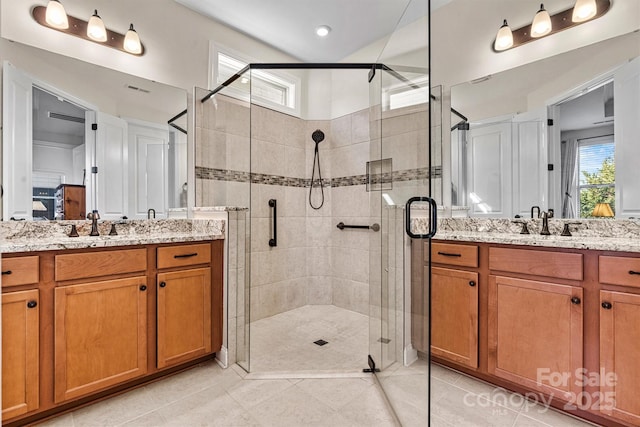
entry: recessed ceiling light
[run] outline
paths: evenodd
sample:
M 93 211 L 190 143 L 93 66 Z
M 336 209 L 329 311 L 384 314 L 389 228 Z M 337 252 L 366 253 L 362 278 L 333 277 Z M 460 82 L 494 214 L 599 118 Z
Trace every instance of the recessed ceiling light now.
M 316 28 L 316 34 L 320 37 L 325 37 L 330 33 L 331 29 L 329 26 L 325 25 L 322 25 Z

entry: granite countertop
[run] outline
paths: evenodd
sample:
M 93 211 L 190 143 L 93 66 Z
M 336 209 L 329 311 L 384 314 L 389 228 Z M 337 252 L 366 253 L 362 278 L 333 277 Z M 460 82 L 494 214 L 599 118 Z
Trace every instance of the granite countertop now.
M 469 231 L 438 231 L 433 239 L 436 240 L 457 241 L 491 243 L 545 247 L 566 248 L 592 250 L 629 252 L 640 252 L 640 239 L 635 239 L 624 237 L 600 237 L 574 236 L 566 237 L 558 235 L 545 236 L 537 234 L 523 235 L 511 233 L 477 232 Z
M 550 236 L 544 236 L 539 234 L 543 221 L 539 219 L 490 219 L 468 218 L 440 218 L 438 222 L 438 229 L 434 239 L 439 240 L 473 242 L 576 249 L 629 252 L 640 252 L 640 220 L 581 219 L 550 219 L 549 224 Z M 412 228 L 420 233 L 428 229 L 428 218 L 414 218 Z M 570 223 L 572 236 L 560 236 L 565 223 Z M 531 234 L 519 234 L 523 222 L 526 223 Z
M 4 222 L 0 223 L 0 252 L 8 253 L 92 248 L 199 241 L 225 239 L 225 221 L 213 219 L 160 219 L 155 220 L 99 221 L 99 227 L 100 236 L 88 236 L 92 224 L 88 221 L 46 221 Z M 72 225 L 76 225 L 80 237 L 67 237 Z M 111 225 L 115 222 L 118 236 L 109 236 Z

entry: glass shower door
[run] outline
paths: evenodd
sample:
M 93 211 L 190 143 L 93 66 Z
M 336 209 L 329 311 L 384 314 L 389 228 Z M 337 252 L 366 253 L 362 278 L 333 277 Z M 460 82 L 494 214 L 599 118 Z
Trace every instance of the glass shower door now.
M 440 169 L 431 167 L 431 160 L 438 159 L 430 151 L 430 110 L 435 104 L 429 100 L 428 71 L 383 65 L 377 70 L 370 83 L 371 115 L 371 140 L 370 159 L 367 169 L 372 222 L 380 224 L 380 232 L 370 236 L 370 366 L 376 370 L 376 377 L 402 426 L 427 426 L 429 414 L 429 329 L 428 324 L 429 239 L 423 239 L 435 225 L 435 205 L 431 196 L 431 173 Z

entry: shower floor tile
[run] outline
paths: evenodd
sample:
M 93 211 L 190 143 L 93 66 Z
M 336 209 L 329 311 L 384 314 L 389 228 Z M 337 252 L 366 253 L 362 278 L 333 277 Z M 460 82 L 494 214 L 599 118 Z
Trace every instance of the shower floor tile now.
M 331 305 L 309 305 L 254 322 L 251 326 L 250 370 L 252 374 L 261 373 L 286 373 L 307 371 L 316 374 L 320 371 L 328 372 L 337 371 L 349 373 L 361 372 L 367 365 L 369 320 L 368 316 Z M 322 339 L 328 343 L 321 346 L 314 343 Z

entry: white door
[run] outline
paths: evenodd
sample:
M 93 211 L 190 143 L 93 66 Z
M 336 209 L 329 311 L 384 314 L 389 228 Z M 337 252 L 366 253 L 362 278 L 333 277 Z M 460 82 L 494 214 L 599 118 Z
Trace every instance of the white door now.
M 86 118 L 87 133 L 86 137 L 88 166 L 87 170 L 91 172 L 91 185 L 87 188 L 88 192 L 87 199 L 90 206 L 87 207 L 88 212 L 97 208 L 101 219 L 118 219 L 128 215 L 127 203 L 128 199 L 128 145 L 127 122 L 117 117 L 101 112 L 88 111 Z M 94 123 L 98 127 L 93 129 Z
M 554 206 L 548 206 L 548 173 L 547 169 L 548 159 L 547 141 L 546 108 L 516 115 L 513 120 L 512 132 L 513 166 L 513 185 L 512 190 L 513 216 L 518 214 L 526 218 L 530 216 L 532 206 L 539 206 L 542 211 Z
M 640 187 L 638 183 L 638 159 L 640 159 L 640 121 L 637 114 L 640 109 L 640 56 L 616 71 L 614 75 L 614 109 L 615 159 L 616 175 L 615 180 L 616 218 L 640 217 Z
M 33 82 L 31 78 L 17 69 L 5 60 L 3 67 L 3 163 L 2 184 L 3 190 L 2 205 L 3 219 L 7 221 L 11 218 L 20 219 L 32 219 L 32 106 L 33 102 L 32 93 Z
M 467 148 L 468 169 L 467 176 L 469 181 L 467 188 L 468 194 L 467 201 L 470 206 L 470 216 L 481 217 L 512 217 L 512 211 L 512 169 L 511 122 L 480 125 L 470 125 Z
M 130 217 L 134 219 L 146 219 L 148 209 L 155 209 L 155 218 L 165 218 L 168 206 L 168 161 L 169 133 L 168 126 L 135 122 L 129 122 L 130 175 L 131 179 L 130 208 Z

